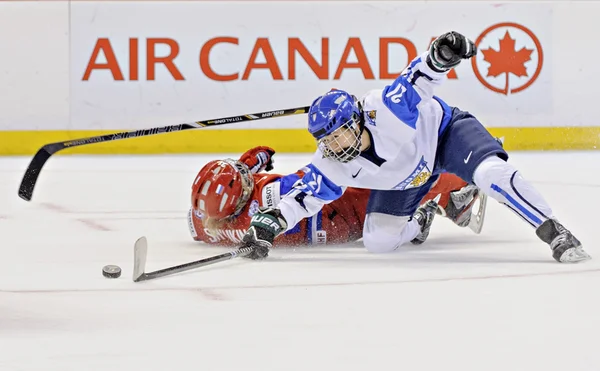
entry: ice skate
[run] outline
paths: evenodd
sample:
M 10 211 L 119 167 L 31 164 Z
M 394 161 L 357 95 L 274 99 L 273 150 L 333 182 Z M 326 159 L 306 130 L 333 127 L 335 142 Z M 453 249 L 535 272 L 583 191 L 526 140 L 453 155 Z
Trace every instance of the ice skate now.
M 537 236 L 543 241 L 549 244 L 552 250 L 553 258 L 559 262 L 564 263 L 575 263 L 583 261 L 590 260 L 591 256 L 584 251 L 580 241 L 571 234 L 564 226 L 554 219 L 548 219 L 537 228 L 536 231 Z
M 438 206 L 437 202 L 440 198 L 439 194 L 434 200 L 430 200 L 423 205 L 418 208 L 413 216 L 420 226 L 420 231 L 418 235 L 410 242 L 416 244 L 421 244 L 426 241 L 430 231 L 431 225 L 435 216 Z
M 438 214 L 446 215 L 450 219 L 457 225 L 461 227 L 465 227 L 469 225 L 472 215 L 471 209 L 473 205 L 478 198 L 479 194 L 479 188 L 474 185 L 467 185 L 461 189 L 450 193 L 450 197 L 446 207 L 442 212 L 441 208 L 438 208 Z

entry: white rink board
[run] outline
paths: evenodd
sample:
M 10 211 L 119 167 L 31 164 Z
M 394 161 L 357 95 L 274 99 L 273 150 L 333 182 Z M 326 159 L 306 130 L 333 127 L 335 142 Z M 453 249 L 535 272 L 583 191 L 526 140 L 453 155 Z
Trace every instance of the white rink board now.
M 236 112 L 242 113 L 305 105 L 333 86 L 360 94 L 370 89 L 382 87 L 393 79 L 378 81 L 381 52 L 379 43 L 381 37 L 402 37 L 411 41 L 419 54 L 426 49 L 432 37 L 455 28 L 474 39 L 490 26 L 508 20 L 533 27 L 540 41 L 551 53 L 551 7 L 543 4 L 513 4 L 500 7 L 486 4 L 406 3 L 385 2 L 377 3 L 293 3 L 245 4 L 189 2 L 172 4 L 162 3 L 116 3 L 98 4 L 83 2 L 72 5 L 72 41 L 71 76 L 73 97 L 72 108 L 73 121 L 88 126 L 97 121 L 103 127 L 110 125 L 121 127 L 130 123 L 137 128 L 152 126 L 167 118 L 220 117 Z M 519 95 L 507 97 L 486 88 L 477 80 L 468 61 L 457 70 L 458 78 L 438 91 L 451 104 L 473 108 L 476 112 L 493 117 L 492 123 L 504 125 L 524 114 L 546 115 L 551 113 L 552 87 L 551 62 L 546 62 L 535 84 Z M 145 62 L 147 38 L 168 38 L 177 43 L 180 54 L 172 61 L 180 75 L 170 72 L 163 66 L 156 67 L 155 80 L 149 81 Z M 329 39 L 329 69 L 325 79 L 320 78 L 297 56 L 295 66 L 288 67 L 288 39 L 297 36 L 321 64 L 321 37 Z M 95 70 L 83 81 L 97 37 L 107 37 L 110 41 L 125 81 L 116 81 L 109 70 Z M 267 37 L 276 61 L 274 72 L 264 69 L 253 70 L 244 78 L 254 45 L 260 37 Z M 210 52 L 208 62 L 210 69 L 221 75 L 239 74 L 236 80 L 223 82 L 208 78 L 198 62 L 207 42 L 216 37 L 231 37 L 239 43 L 218 43 Z M 351 36 L 358 36 L 369 63 L 364 69 L 352 68 L 337 73 L 340 61 L 359 62 L 355 49 L 347 58 L 341 58 Z M 398 43 L 390 47 L 388 71 L 399 73 L 409 61 L 406 50 Z M 493 47 L 508 29 L 519 40 L 518 47 L 536 48 L 521 30 L 502 26 L 485 40 Z M 134 58 L 129 52 L 129 39 L 133 37 L 138 38 L 138 81 L 127 81 L 130 61 Z M 532 57 L 528 74 L 532 77 L 537 67 L 537 51 Z M 154 52 L 166 57 L 172 50 L 164 44 Z M 469 19 L 458 27 L 456 20 L 446 16 L 451 11 L 460 19 Z M 512 84 L 521 86 L 528 77 L 511 79 Z M 266 62 L 266 58 L 261 51 L 255 61 Z M 290 80 L 290 72 L 295 72 L 296 80 Z M 362 23 L 354 24 L 351 19 L 360 19 Z M 504 75 L 490 80 L 505 80 Z M 511 119 L 505 112 L 515 112 Z M 485 65 L 481 56 L 479 63 Z
M 478 56 L 475 68 L 469 61 L 458 67 L 457 75 L 440 88 L 438 95 L 451 104 L 474 113 L 489 127 L 595 126 L 595 96 L 586 90 L 598 80 L 594 63 L 598 52 L 589 46 L 593 41 L 593 35 L 579 30 L 593 28 L 600 4 L 596 2 L 520 2 L 498 3 L 471 1 L 458 3 L 413 1 L 239 2 L 184 1 L 180 2 L 141 1 L 97 2 L 92 1 L 52 2 L 0 2 L 0 32 L 5 35 L 19 35 L 22 41 L 7 37 L 0 42 L 1 54 L 11 56 L 0 68 L 0 85 L 7 87 L 0 94 L 0 130 L 109 130 L 142 128 L 309 104 L 314 97 L 333 87 L 346 89 L 358 95 L 389 83 L 389 73 L 397 73 L 408 63 L 409 51 L 397 42 L 381 47 L 386 38 L 402 38 L 416 51 L 423 52 L 433 37 L 449 30 L 457 30 L 476 40 L 491 27 L 506 23 L 519 25 L 499 26 L 480 40 L 480 50 L 500 50 L 500 40 L 508 32 L 516 53 L 524 47 L 530 59 L 519 66 L 507 66 L 505 56 L 495 65 L 510 69 L 508 94 L 501 93 L 507 84 L 506 73 L 488 76 L 490 64 L 482 51 Z M 108 70 L 92 70 L 87 79 L 83 78 L 99 37 L 108 39 L 123 78 L 117 82 Z M 147 64 L 147 39 L 160 39 L 155 48 L 154 57 L 166 57 L 172 50 L 162 41 L 167 40 L 178 47 L 178 54 L 172 61 L 184 80 L 176 80 L 163 64 L 156 64 L 154 80 L 148 81 Z M 260 37 L 268 40 L 277 68 L 275 76 L 267 69 L 253 69 L 243 78 L 249 62 L 265 63 L 264 47 L 252 58 L 252 51 Z M 296 37 L 319 65 L 328 60 L 328 66 L 316 75 L 299 53 L 295 53 L 296 64 L 289 65 L 289 42 Z M 232 125 L 226 128 L 300 128 L 305 124 L 299 117 L 257 123 Z M 200 59 L 215 73 L 222 75 L 239 74 L 231 81 L 214 81 L 202 69 Z M 216 38 L 227 38 L 231 42 L 218 43 L 208 51 L 207 43 Z M 137 39 L 137 62 L 130 52 L 130 39 Z M 108 59 L 102 50 L 94 61 L 104 64 Z M 513 91 L 535 76 L 532 84 L 522 91 Z M 362 68 L 338 68 L 365 60 Z M 131 81 L 132 65 L 137 65 L 137 80 Z M 354 43 L 347 56 L 342 55 L 352 39 Z M 323 38 L 328 44 L 324 54 L 321 47 Z M 290 71 L 295 72 L 295 79 L 290 79 Z M 365 51 L 362 57 L 356 45 Z M 387 58 L 382 50 L 389 50 Z
M 47 2 L 43 1 L 27 2 L 0 2 L 0 76 L 0 130 L 36 130 L 69 129 L 70 112 L 69 79 L 69 15 L 67 2 Z

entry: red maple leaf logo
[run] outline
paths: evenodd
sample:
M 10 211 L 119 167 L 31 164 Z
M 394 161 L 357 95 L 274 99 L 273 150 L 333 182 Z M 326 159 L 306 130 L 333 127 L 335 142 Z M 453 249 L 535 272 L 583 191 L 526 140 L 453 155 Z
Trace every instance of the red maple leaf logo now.
M 517 51 L 515 49 L 515 39 L 512 39 L 508 31 L 499 42 L 499 50 L 497 51 L 491 48 L 486 49 L 481 51 L 484 57 L 483 60 L 490 63 L 488 70 L 487 76 L 495 77 L 505 73 L 506 75 L 506 82 L 503 94 L 507 95 L 509 90 L 509 74 L 511 73 L 519 77 L 528 76 L 525 63 L 531 60 L 531 54 L 534 49 L 527 49 L 524 47 Z

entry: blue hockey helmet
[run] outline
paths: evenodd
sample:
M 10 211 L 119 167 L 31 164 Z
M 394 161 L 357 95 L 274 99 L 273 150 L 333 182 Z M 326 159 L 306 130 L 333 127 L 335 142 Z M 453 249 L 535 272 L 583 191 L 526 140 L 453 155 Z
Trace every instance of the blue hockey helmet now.
M 331 133 L 344 125 L 348 126 L 354 121 L 360 121 L 361 110 L 355 97 L 342 90 L 332 89 L 332 90 L 314 100 L 311 105 L 308 114 L 309 118 L 308 123 L 308 131 L 318 140 Z
M 312 103 L 308 113 L 309 117 L 308 127 L 309 131 L 317 140 L 318 146 L 325 157 L 335 161 L 345 163 L 357 158 L 360 153 L 361 141 L 361 134 L 364 127 L 363 123 L 362 110 L 360 104 L 356 98 L 345 91 L 333 89 L 322 96 L 321 96 Z

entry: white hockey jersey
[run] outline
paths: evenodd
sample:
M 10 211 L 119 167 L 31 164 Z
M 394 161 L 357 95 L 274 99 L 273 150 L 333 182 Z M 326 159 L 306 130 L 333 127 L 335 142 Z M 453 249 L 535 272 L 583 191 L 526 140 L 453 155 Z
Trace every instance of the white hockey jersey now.
M 427 52 L 414 59 L 411 63 L 393 83 L 381 89 L 369 91 L 362 99 L 365 118 L 365 129 L 371 138 L 371 147 L 354 160 L 347 163 L 338 162 L 324 157 L 320 150 L 316 151 L 310 164 L 301 170 L 306 173 L 283 198 L 278 206 L 291 229 L 302 218 L 313 216 L 323 205 L 333 201 L 342 195 L 346 187 L 351 187 L 384 190 L 403 190 L 423 186 L 432 174 L 439 134 L 450 122 L 452 113 L 450 107 L 440 99 L 433 95 L 433 89 L 445 79 L 447 73 L 434 72 L 426 63 Z

